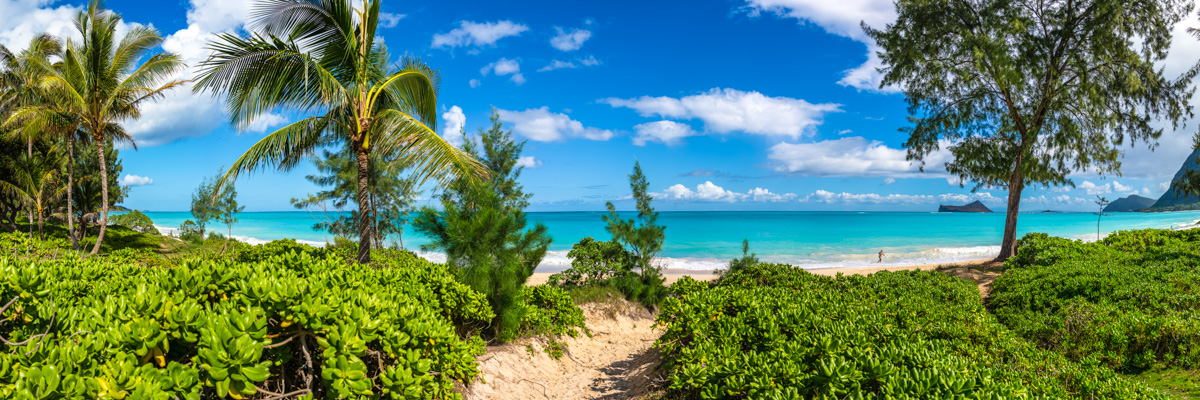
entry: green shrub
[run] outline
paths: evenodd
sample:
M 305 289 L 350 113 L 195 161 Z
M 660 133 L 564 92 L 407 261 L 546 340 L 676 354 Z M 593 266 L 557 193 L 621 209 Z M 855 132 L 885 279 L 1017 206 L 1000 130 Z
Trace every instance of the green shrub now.
M 567 255 L 571 260 L 571 267 L 565 271 L 551 275 L 548 281 L 551 285 L 563 287 L 576 287 L 580 286 L 602 284 L 610 278 L 623 273 L 632 271 L 633 263 L 633 257 L 620 243 L 613 241 L 596 241 L 590 236 L 573 245 Z
M 573 301 L 570 295 L 563 289 L 556 287 L 544 285 L 523 287 L 522 291 L 525 310 L 521 323 L 522 329 L 525 333 L 556 335 L 567 335 L 576 338 L 580 332 L 590 336 L 591 332 L 587 329 L 583 312 Z
M 1074 360 L 1093 360 L 1123 371 L 1136 371 L 1162 365 L 1200 368 L 1200 266 L 1200 231 L 1141 230 L 1118 232 L 1097 243 L 1085 243 L 1030 234 L 1022 239 L 1018 255 L 1022 259 L 1008 263 L 1015 267 L 998 278 L 992 285 L 990 305 L 1000 321 L 1022 336 Z
M 470 382 L 478 373 L 474 357 L 484 351 L 481 339 L 460 340 L 452 319 L 483 324 L 493 316 L 484 297 L 455 282 L 446 267 L 398 254 L 385 267 L 371 268 L 313 256 L 307 252 L 289 252 L 254 262 L 189 259 L 177 267 L 151 268 L 95 258 L 46 261 L 0 258 L 0 299 L 14 301 L 1 314 L 0 336 L 25 345 L 0 344 L 0 398 L 59 398 L 76 399 L 121 398 L 191 399 L 235 397 L 267 398 L 268 391 L 323 398 L 460 398 L 454 387 L 455 381 Z
M 203 241 L 205 233 L 203 228 L 191 220 L 187 220 L 181 224 L 179 228 L 179 237 L 183 240 L 191 242 L 196 242 Z
M 655 345 L 662 351 L 671 397 L 712 399 L 773 398 L 781 399 L 872 398 L 907 399 L 959 398 L 967 399 L 1056 398 L 1121 399 L 1166 399 L 1163 395 L 1093 363 L 1075 363 L 1015 336 L 986 312 L 972 283 L 931 271 L 880 272 L 870 276 L 819 277 L 801 269 L 775 264 L 756 264 L 730 274 L 708 290 L 689 282 L 672 289 L 682 294 L 665 299 L 658 320 L 665 332 Z
M 111 225 L 118 225 L 126 227 L 136 232 L 149 234 L 158 235 L 159 231 L 154 227 L 153 222 L 149 217 L 137 210 L 132 210 L 125 213 L 113 216 L 110 220 Z
M 698 281 L 690 276 L 683 276 L 668 288 L 668 293 L 673 296 L 684 298 L 690 295 L 709 289 L 711 285 L 707 282 Z

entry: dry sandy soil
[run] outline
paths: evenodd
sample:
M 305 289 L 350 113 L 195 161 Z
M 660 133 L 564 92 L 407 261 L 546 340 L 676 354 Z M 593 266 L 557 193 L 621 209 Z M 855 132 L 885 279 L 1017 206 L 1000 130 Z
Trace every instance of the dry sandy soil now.
M 478 381 L 462 391 L 467 400 L 486 399 L 637 399 L 649 393 L 657 376 L 655 369 L 659 364 L 659 353 L 651 347 L 661 333 L 653 326 L 654 316 L 641 307 L 621 300 L 615 300 L 610 304 L 581 304 L 593 337 L 563 338 L 567 351 L 560 360 L 555 360 L 542 350 L 545 342 L 529 340 L 487 348 L 487 354 L 479 358 L 482 381 Z M 530 354 L 527 345 L 535 350 Z

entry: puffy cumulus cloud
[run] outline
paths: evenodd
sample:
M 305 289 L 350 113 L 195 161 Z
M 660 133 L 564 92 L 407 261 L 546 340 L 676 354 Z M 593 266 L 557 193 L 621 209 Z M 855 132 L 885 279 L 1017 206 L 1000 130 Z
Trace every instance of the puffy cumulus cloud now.
M 663 193 L 651 193 L 654 198 L 671 201 L 729 202 L 777 202 L 790 201 L 798 196 L 792 193 L 782 194 L 773 193 L 766 189 L 757 187 L 744 193 L 738 193 L 725 189 L 709 181 L 700 184 L 693 190 L 679 183 L 667 188 Z
M 520 65 L 518 60 L 509 59 L 501 57 L 502 58 L 483 67 L 480 71 L 481 75 L 486 76 L 491 72 L 498 76 L 502 76 L 511 75 L 510 80 L 518 85 L 524 84 L 526 80 L 520 72 Z
M 580 121 L 573 120 L 565 114 L 549 112 L 548 107 L 535 108 L 522 111 L 498 110 L 501 121 L 511 124 L 513 132 L 535 141 L 543 142 L 560 141 L 566 138 L 578 137 L 602 141 L 610 139 L 615 135 L 613 131 L 584 126 Z
M 581 29 L 573 29 L 567 31 L 560 27 L 555 27 L 556 35 L 550 39 L 551 46 L 562 51 L 574 51 L 580 49 L 585 41 L 587 41 L 592 35 L 592 31 Z
M 589 55 L 588 57 L 580 59 L 579 60 L 580 63 L 585 66 L 595 66 L 601 64 L 601 62 L 593 56 Z
M 1124 185 L 1116 181 L 1102 185 L 1099 185 L 1090 181 L 1085 181 L 1078 185 L 1077 188 L 1083 190 L 1089 195 L 1097 195 L 1109 193 L 1135 193 L 1138 191 L 1130 186 Z
M 920 176 L 918 163 L 906 160 L 906 150 L 888 147 L 881 141 L 870 141 L 862 137 L 856 136 L 810 143 L 780 143 L 769 148 L 768 158 L 774 162 L 776 171 L 811 176 L 872 176 L 887 175 Z M 926 171 L 941 171 L 951 154 L 945 150 L 940 150 L 925 157 Z M 955 184 L 958 178 L 951 178 L 950 183 Z M 927 176 L 941 177 L 945 175 L 934 174 Z
M 598 100 L 614 107 L 623 107 L 632 109 L 644 116 L 658 116 L 671 119 L 698 119 L 704 122 L 706 131 L 718 133 L 741 132 L 764 135 L 789 137 L 795 139 L 812 133 L 822 123 L 824 114 L 841 111 L 840 105 L 831 103 L 815 104 L 799 99 L 784 97 L 770 97 L 756 91 L 747 92 L 728 88 L 723 89 L 715 88 L 704 93 L 680 98 L 643 96 L 631 99 L 610 98 Z
M 853 0 L 837 1 L 815 0 L 746 0 L 746 8 L 752 16 L 768 13 L 787 18 L 794 18 L 803 23 L 812 23 L 820 27 L 828 33 L 848 38 L 863 43 L 867 49 L 866 61 L 861 65 L 846 71 L 838 83 L 845 86 L 854 87 L 860 90 L 878 90 L 883 76 L 875 69 L 883 65 L 876 54 L 878 49 L 873 40 L 866 35 L 860 25 L 864 23 L 874 28 L 881 29 L 896 19 L 896 12 L 892 0 Z M 881 90 L 885 92 L 895 92 L 898 88 L 888 87 Z
M 463 134 L 462 130 L 465 125 L 465 115 L 463 111 L 459 106 L 456 105 L 451 107 L 441 115 L 443 121 L 442 136 L 447 142 L 457 147 L 463 143 Z
M 890 177 L 883 179 L 883 184 L 885 185 L 889 185 L 895 183 L 896 181 L 896 179 Z
M 454 29 L 447 33 L 434 34 L 431 47 L 436 48 L 444 47 L 451 48 L 466 46 L 494 46 L 497 41 L 506 37 L 517 36 L 524 32 L 529 30 L 528 26 L 507 20 L 492 22 L 483 22 L 461 21 L 459 28 Z
M 654 141 L 669 145 L 674 145 L 682 143 L 682 138 L 698 134 L 689 125 L 667 120 L 658 121 L 640 124 L 633 127 L 636 134 L 632 140 L 635 145 L 640 146 L 644 146 L 649 142 Z
M 481 85 L 481 81 L 478 79 L 472 79 L 468 81 L 470 88 L 475 88 Z
M 516 165 L 519 167 L 534 169 L 538 168 L 543 165 L 541 161 L 532 156 L 524 156 L 519 158 Z
M 151 146 L 164 144 L 185 138 L 204 136 L 227 125 L 228 117 L 222 105 L 224 98 L 194 93 L 190 82 L 167 93 L 163 98 L 144 104 L 141 118 L 126 124 L 127 130 L 137 141 L 140 146 Z M 163 50 L 178 54 L 189 67 L 170 78 L 183 81 L 197 75 L 199 64 L 209 56 L 208 43 L 220 33 L 242 31 L 248 22 L 253 3 L 239 0 L 190 0 L 187 15 L 188 26 L 165 37 L 162 46 Z M 279 114 L 265 113 L 249 123 L 243 131 L 253 133 L 263 133 L 287 123 L 288 119 Z
M 120 180 L 120 184 L 124 186 L 138 186 L 149 185 L 153 183 L 153 179 L 137 175 L 127 174 Z

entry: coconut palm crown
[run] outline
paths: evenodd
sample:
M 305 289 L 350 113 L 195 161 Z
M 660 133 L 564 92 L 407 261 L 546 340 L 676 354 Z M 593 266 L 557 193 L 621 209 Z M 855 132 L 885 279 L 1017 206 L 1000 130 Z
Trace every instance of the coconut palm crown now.
M 253 34 L 242 36 L 224 33 L 209 45 L 213 53 L 202 65 L 195 90 L 224 96 L 232 124 L 245 129 L 254 119 L 270 111 L 281 109 L 309 115 L 262 138 L 233 164 L 217 185 L 234 180 L 241 174 L 271 167 L 286 172 L 324 146 L 345 146 L 353 150 L 357 165 L 357 202 L 360 212 L 357 261 L 369 263 L 372 232 L 369 171 L 372 158 L 411 167 L 419 183 L 433 177 L 444 184 L 453 178 L 486 174 L 485 169 L 470 155 L 444 141 L 436 132 L 438 74 L 417 59 L 406 57 L 397 65 L 389 65 L 387 49 L 375 40 L 381 1 L 367 0 L 361 9 L 354 9 L 351 0 L 262 0 L 256 5 L 248 28 Z

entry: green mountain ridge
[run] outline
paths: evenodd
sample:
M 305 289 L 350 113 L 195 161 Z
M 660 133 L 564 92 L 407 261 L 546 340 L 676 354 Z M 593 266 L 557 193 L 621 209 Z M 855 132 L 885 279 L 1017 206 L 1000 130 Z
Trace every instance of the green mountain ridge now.
M 1131 195 L 1113 201 L 1103 209 L 1103 212 L 1132 212 L 1141 211 L 1152 206 L 1157 202 L 1155 199 L 1135 195 Z
M 1200 210 L 1200 196 L 1190 195 L 1192 196 L 1181 195 L 1182 192 L 1177 188 L 1176 183 L 1183 175 L 1186 171 L 1200 169 L 1200 165 L 1196 161 L 1200 154 L 1200 148 L 1192 152 L 1185 160 L 1177 173 L 1173 176 L 1171 186 L 1154 204 L 1145 210 L 1153 212 L 1158 211 L 1177 211 Z

